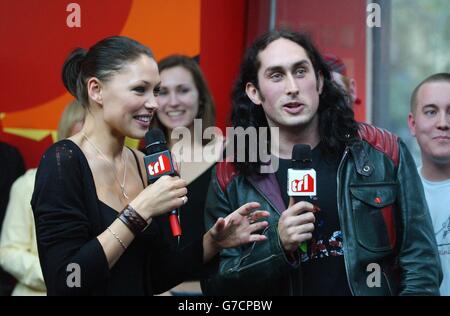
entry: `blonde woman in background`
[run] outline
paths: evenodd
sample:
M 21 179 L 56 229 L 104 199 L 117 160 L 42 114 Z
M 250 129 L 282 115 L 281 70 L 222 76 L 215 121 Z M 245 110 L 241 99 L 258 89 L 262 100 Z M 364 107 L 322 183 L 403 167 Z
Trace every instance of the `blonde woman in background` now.
M 15 181 L 11 189 L 10 198 L 2 228 L 0 243 L 0 264 L 4 270 L 8 272 L 15 277 L 18 281 L 12 293 L 13 296 L 19 296 L 46 295 L 46 289 L 38 257 L 35 228 L 34 219 L 30 203 L 31 198 L 34 188 L 35 177 L 37 168 L 34 168 L 29 170 L 22 176 Z M 76 101 L 72 101 L 65 109 L 60 120 L 58 128 L 58 140 L 64 139 L 80 131 L 84 123 L 85 111 L 83 107 Z
M 60 140 L 67 138 L 79 132 L 82 128 L 84 123 L 85 115 L 85 109 L 79 103 L 75 100 L 68 104 L 68 105 L 65 109 L 61 117 L 58 127 L 58 133 L 57 137 L 59 141 Z

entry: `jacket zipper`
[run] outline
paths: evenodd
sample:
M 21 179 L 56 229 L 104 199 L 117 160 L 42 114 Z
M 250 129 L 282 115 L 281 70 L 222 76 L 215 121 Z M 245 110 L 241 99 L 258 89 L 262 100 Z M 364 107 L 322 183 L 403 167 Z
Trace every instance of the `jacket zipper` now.
M 341 172 L 342 166 L 344 162 L 347 157 L 349 150 L 348 146 L 344 152 L 344 154 L 338 167 L 337 176 L 337 202 L 338 214 L 340 221 L 341 227 L 343 222 L 342 217 L 342 213 L 340 205 L 341 205 L 340 200 L 340 196 L 341 190 L 340 186 Z M 346 235 L 342 234 L 343 241 L 344 247 L 343 246 L 344 254 L 344 262 L 347 276 L 347 280 L 349 287 L 350 291 L 354 297 L 354 291 L 351 284 L 350 279 L 348 264 L 348 254 L 346 244 L 345 236 Z M 342 231 L 342 226 L 341 229 Z
M 246 270 L 256 265 L 270 260 L 276 257 L 276 255 L 272 255 L 268 257 L 255 262 L 249 265 L 246 265 L 245 267 L 234 269 L 230 269 L 227 271 L 231 272 L 235 271 L 237 272 L 241 272 Z M 247 254 L 241 261 L 245 259 L 245 258 L 249 256 Z
M 262 196 L 277 213 L 281 216 L 281 214 L 278 209 L 278 208 L 274 206 L 272 202 L 268 199 L 266 195 L 255 186 L 249 181 L 249 182 L 254 189 Z M 293 283 L 291 275 L 289 273 L 289 292 L 290 296 L 293 296 Z
M 250 256 L 256 244 L 256 242 L 253 242 L 252 245 L 247 254 L 244 255 L 239 261 L 237 265 L 237 267 L 231 268 L 228 271 L 230 272 L 239 270 L 242 263 L 246 258 Z M 263 235 L 268 231 L 269 227 L 266 227 L 263 231 L 262 233 Z M 264 261 L 265 259 L 261 260 Z M 260 262 L 259 260 L 258 262 Z M 250 264 L 249 266 L 251 266 Z

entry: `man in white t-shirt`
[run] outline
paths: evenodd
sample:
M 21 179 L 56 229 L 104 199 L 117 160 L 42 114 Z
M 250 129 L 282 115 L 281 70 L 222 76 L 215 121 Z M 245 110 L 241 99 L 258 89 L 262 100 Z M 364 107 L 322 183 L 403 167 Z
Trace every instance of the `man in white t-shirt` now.
M 419 84 L 411 96 L 411 111 L 408 118 L 408 124 L 411 132 L 416 138 L 421 150 L 422 165 L 419 170 L 433 223 L 437 243 L 441 260 L 442 268 L 444 277 L 440 289 L 441 295 L 450 296 L 450 73 L 441 73 L 430 76 Z

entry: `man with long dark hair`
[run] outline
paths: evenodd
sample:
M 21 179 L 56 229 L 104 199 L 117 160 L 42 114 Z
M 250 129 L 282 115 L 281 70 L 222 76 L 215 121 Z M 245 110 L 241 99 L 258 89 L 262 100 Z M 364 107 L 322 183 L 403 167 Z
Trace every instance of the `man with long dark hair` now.
M 257 142 L 267 144 L 272 158 L 280 163 L 269 173 L 259 151 L 256 160 L 249 159 L 254 153 L 249 138 L 244 148 L 235 148 L 233 163 L 228 160 L 218 164 L 212 176 L 206 207 L 206 224 L 212 225 L 217 218 L 226 216 L 230 211 L 250 200 L 260 201 L 261 208 L 270 211 L 269 227 L 262 232 L 269 238 L 266 242 L 222 250 L 219 273 L 204 283 L 205 293 L 213 295 L 357 295 L 439 294 L 441 272 L 436 245 L 422 187 L 412 158 L 402 141 L 392 134 L 369 125 L 356 123 L 348 99 L 331 79 L 329 71 L 321 56 L 307 36 L 287 31 L 274 31 L 261 36 L 246 52 L 233 93 L 232 123 L 235 128 L 257 129 Z M 287 196 L 287 172 L 294 144 L 309 144 L 312 148 L 313 166 L 317 173 L 317 197 L 312 204 L 304 201 L 296 203 Z M 263 126 L 277 131 L 266 141 L 260 131 Z M 245 161 L 239 161 L 240 150 L 244 150 Z M 300 246 L 307 241 L 306 251 Z

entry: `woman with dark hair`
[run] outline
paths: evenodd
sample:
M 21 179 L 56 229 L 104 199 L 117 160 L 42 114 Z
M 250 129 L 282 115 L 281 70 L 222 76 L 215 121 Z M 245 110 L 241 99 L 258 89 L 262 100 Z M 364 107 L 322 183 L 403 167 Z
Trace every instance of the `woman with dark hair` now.
M 204 207 L 206 198 L 205 189 L 210 183 L 211 171 L 217 160 L 221 158 L 223 137 L 215 129 L 215 105 L 205 79 L 199 66 L 195 60 L 187 56 L 181 55 L 172 55 L 163 59 L 158 63 L 161 79 L 160 91 L 158 97 L 159 108 L 151 125 L 162 129 L 166 135 L 169 147 L 173 152 L 178 164 L 180 176 L 187 182 L 188 194 L 188 201 L 180 210 L 180 218 L 183 234 L 179 240 L 171 236 L 168 223 L 162 226 L 166 236 L 173 246 L 182 248 L 204 234 Z M 187 282 L 170 291 L 174 294 L 201 294 L 199 282 Z M 206 130 L 211 130 L 212 134 L 203 138 Z M 162 222 L 168 222 L 168 217 L 163 217 Z M 210 153 L 214 153 L 209 157 L 205 156 Z
M 39 256 L 47 289 L 49 295 L 150 295 L 167 290 L 204 267 L 223 247 L 234 247 L 242 243 L 265 240 L 264 236 L 253 233 L 268 223 L 253 224 L 253 219 L 267 216 L 265 211 L 252 211 L 259 206 L 256 202 L 244 205 L 226 218 L 219 219 L 214 226 L 196 241 L 179 251 L 172 251 L 162 237 L 160 225 L 156 217 L 179 207 L 187 202 L 186 182 L 178 177 L 163 176 L 151 185 L 147 185 L 142 153 L 124 146 L 125 137 L 143 138 L 158 107 L 156 102 L 160 81 L 157 65 L 150 50 L 141 44 L 127 37 L 117 36 L 107 38 L 97 43 L 88 50 L 77 49 L 66 59 L 62 73 L 64 85 L 87 110 L 84 126 L 80 133 L 54 144 L 43 156 L 36 177 L 35 189 L 31 203 L 35 217 Z

